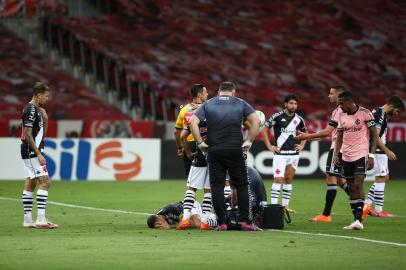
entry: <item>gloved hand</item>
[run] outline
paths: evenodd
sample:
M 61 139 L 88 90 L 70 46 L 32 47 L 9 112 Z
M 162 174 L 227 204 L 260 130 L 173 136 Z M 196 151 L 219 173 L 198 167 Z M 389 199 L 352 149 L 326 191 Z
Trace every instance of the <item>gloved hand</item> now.
M 198 144 L 198 148 L 204 153 L 208 153 L 207 152 L 209 146 L 203 141 L 202 142 Z
M 260 203 L 259 201 L 259 206 L 263 208 L 267 205 L 267 202 L 265 201 L 261 201 Z
M 248 152 L 252 145 L 252 142 L 251 141 L 247 139 L 242 145 L 242 147 L 243 151 Z

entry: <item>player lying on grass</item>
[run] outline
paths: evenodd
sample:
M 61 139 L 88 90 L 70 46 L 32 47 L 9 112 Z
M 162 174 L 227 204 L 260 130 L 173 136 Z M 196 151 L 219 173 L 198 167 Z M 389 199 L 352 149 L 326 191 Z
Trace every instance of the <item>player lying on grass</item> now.
M 179 223 L 182 219 L 183 209 L 183 202 L 176 202 L 178 203 L 169 204 L 165 206 L 161 209 L 154 215 L 149 216 L 147 220 L 147 224 L 149 228 L 168 229 L 172 228 L 176 228 Z M 204 214 L 202 210 L 201 206 L 196 200 L 191 211 L 191 215 L 189 219 L 189 228 L 200 228 L 202 220 L 206 220 L 208 225 L 212 228 L 214 228 L 217 226 L 217 222 L 216 217 L 214 213 Z

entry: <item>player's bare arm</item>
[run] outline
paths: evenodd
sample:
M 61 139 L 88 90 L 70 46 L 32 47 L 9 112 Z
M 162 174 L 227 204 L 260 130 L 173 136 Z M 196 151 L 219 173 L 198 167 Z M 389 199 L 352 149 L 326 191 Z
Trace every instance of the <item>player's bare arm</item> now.
M 296 135 L 296 139 L 301 140 L 308 140 L 322 138 L 326 137 L 330 137 L 335 128 L 329 125 L 325 128 L 315 133 L 312 133 L 312 134 L 304 132 L 305 133 L 300 133 L 297 137 Z
M 184 150 L 184 152 L 188 158 L 192 160 L 194 157 L 196 153 L 191 152 L 190 149 L 187 144 L 187 138 L 190 134 L 190 131 L 185 129 L 184 128 L 181 132 L 180 137 L 181 145 Z
M 202 152 L 207 152 L 208 146 L 203 140 L 200 133 L 199 126 L 198 126 L 200 122 L 199 118 L 197 116 L 193 115 L 191 118 L 189 125 L 191 132 L 194 137 L 197 144 L 197 145 Z
M 381 149 L 387 155 L 389 160 L 397 160 L 396 154 L 392 151 L 383 143 L 382 139 L 378 136 L 377 143 L 377 148 Z M 380 134 L 380 128 L 377 128 L 377 134 Z
M 373 127 L 369 127 L 370 139 L 370 146 L 369 153 L 372 153 L 372 154 L 369 155 L 368 162 L 368 168 L 369 170 L 373 168 L 374 166 L 374 155 L 373 153 L 375 153 L 377 147 L 378 135 L 377 130 L 375 126 L 371 126 Z
M 277 147 L 272 145 L 269 138 L 269 128 L 266 126 L 264 126 L 262 130 L 262 132 L 263 140 L 268 150 L 273 152 L 274 153 L 279 153 L 280 149 Z
M 260 120 L 255 112 L 253 113 L 252 113 L 247 117 L 247 121 L 249 126 L 248 131 L 248 136 L 247 140 L 243 143 L 242 148 L 243 146 L 244 150 L 249 150 L 259 131 L 259 128 Z
M 34 139 L 32 135 L 32 128 L 27 127 L 23 127 L 24 136 L 30 147 L 35 153 L 36 154 L 39 161 L 42 166 L 46 165 L 46 160 L 40 151 L 37 147 L 35 143 Z
M 338 129 L 337 136 L 334 154 L 334 159 L 333 161 L 335 165 L 339 165 L 340 164 L 340 160 L 339 155 L 342 145 L 343 139 L 343 131 Z M 375 130 L 376 132 L 376 129 Z
M 39 107 L 39 112 L 41 113 L 43 121 L 44 134 L 44 138 L 47 134 L 48 126 L 48 121 L 49 119 L 47 113 L 45 109 L 41 107 Z
M 295 150 L 298 151 L 302 151 L 304 148 L 307 141 L 308 140 L 303 139 L 305 140 L 301 140 L 300 144 L 295 144 Z M 303 134 L 306 135 L 310 135 L 306 132 L 301 133 Z
M 184 152 L 184 146 L 182 144 L 180 136 L 181 136 L 182 129 L 176 128 L 174 128 L 174 136 L 177 147 L 177 155 L 179 156 L 183 156 Z

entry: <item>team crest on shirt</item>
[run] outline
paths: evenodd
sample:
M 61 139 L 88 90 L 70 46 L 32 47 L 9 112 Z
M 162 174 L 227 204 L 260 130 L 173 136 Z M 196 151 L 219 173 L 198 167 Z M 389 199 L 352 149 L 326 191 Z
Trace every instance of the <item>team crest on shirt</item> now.
M 358 125 L 360 124 L 360 120 L 358 119 L 356 119 L 355 124 Z

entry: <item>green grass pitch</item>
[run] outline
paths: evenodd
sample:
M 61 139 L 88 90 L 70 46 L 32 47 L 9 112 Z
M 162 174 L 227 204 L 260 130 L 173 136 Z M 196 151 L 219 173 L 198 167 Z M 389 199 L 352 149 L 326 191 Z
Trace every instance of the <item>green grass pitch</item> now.
M 406 181 L 393 181 L 388 184 L 385 194 L 385 209 L 400 216 L 392 219 L 366 218 L 364 231 L 343 231 L 342 227 L 349 224 L 353 220 L 345 193 L 339 190 L 333 210 L 333 224 L 317 224 L 306 221 L 323 209 L 325 190 L 325 180 L 295 180 L 291 206 L 298 212 L 292 215 L 292 224 L 285 226 L 285 232 L 272 231 L 258 232 L 223 232 L 191 230 L 185 231 L 147 229 L 145 215 L 131 213 L 109 212 L 48 204 L 47 216 L 61 226 L 58 230 L 22 229 L 22 206 L 20 201 L 8 200 L 3 198 L 20 198 L 24 182 L 0 181 L 0 269 L 176 269 L 370 269 L 406 269 L 406 198 L 403 193 L 406 188 Z M 143 213 L 153 213 L 165 204 L 183 199 L 186 181 L 136 182 L 55 182 L 51 188 L 49 201 L 98 208 L 122 210 Z M 382 242 L 366 242 L 356 238 L 375 240 Z M 265 181 L 269 193 L 271 181 Z M 370 187 L 370 181 L 365 188 Z M 341 238 L 332 236 L 346 236 Z

